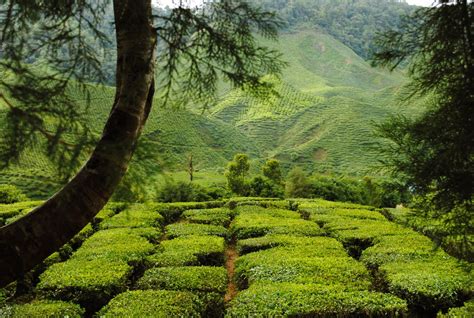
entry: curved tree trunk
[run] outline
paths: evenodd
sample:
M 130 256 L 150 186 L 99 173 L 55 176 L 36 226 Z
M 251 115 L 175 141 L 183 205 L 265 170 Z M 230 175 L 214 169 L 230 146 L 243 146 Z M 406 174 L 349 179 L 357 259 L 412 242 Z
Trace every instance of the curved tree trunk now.
M 87 163 L 67 185 L 42 205 L 26 216 L 11 224 L 0 228 L 0 287 L 8 284 L 30 270 L 67 242 L 92 220 L 107 202 L 126 171 L 136 145 L 139 136 L 148 116 L 152 103 L 154 88 L 153 80 L 154 74 L 154 52 L 156 35 L 151 24 L 151 0 L 114 0 L 114 8 L 117 43 L 117 80 L 115 101 L 101 138 Z

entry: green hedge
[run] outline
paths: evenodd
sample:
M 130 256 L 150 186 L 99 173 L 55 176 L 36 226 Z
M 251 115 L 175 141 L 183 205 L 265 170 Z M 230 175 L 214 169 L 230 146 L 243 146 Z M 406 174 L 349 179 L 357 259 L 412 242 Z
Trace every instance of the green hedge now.
M 261 236 L 268 234 L 287 234 L 305 236 L 314 236 L 323 235 L 324 233 L 318 226 L 316 223 L 300 219 L 292 218 L 275 217 L 264 214 L 250 213 L 243 213 L 236 216 L 230 227 L 230 233 L 238 239 L 243 239 Z
M 136 291 L 128 291 L 117 296 L 113 299 L 103 308 L 99 311 L 98 316 L 103 317 L 154 317 L 158 318 L 181 317 L 200 317 L 205 308 L 201 298 L 194 294 L 189 292 L 177 291 L 160 291 L 148 290 L 142 291 L 138 290 Z
M 237 208 L 237 214 L 241 215 L 245 214 L 249 214 L 253 215 L 255 214 L 259 214 L 267 216 L 282 218 L 286 218 L 299 219 L 301 218 L 300 214 L 297 212 L 284 209 L 272 208 L 265 208 L 260 206 L 248 205 L 242 205 Z
M 237 249 L 240 255 L 279 246 L 285 246 L 294 248 L 298 248 L 301 246 L 308 246 L 310 250 L 321 250 L 321 256 L 326 255 L 325 253 L 333 254 L 335 250 L 338 255 L 346 255 L 341 243 L 332 238 L 324 237 L 310 237 L 286 235 L 266 235 L 266 236 L 241 240 L 237 241 Z
M 127 289 L 128 280 L 132 272 L 132 267 L 125 262 L 117 261 L 109 261 L 108 259 L 100 258 L 91 260 L 83 259 L 71 259 L 65 262 L 53 264 L 41 275 L 37 288 L 40 292 L 54 298 L 65 300 L 72 300 L 95 308 L 105 303 L 114 295 Z
M 156 228 L 141 228 L 139 229 L 118 228 L 106 230 L 98 231 L 87 240 L 83 244 L 73 255 L 73 259 L 95 259 L 100 258 L 105 259 L 111 262 L 117 261 L 134 262 L 140 261 L 153 252 L 155 248 L 143 235 L 148 235 L 152 236 L 157 235 Z
M 404 301 L 392 295 L 366 291 L 343 291 L 337 286 L 332 287 L 309 284 L 279 283 L 253 285 L 248 289 L 239 293 L 235 299 L 231 301 L 225 317 L 351 317 L 398 317 L 407 315 L 407 305 Z
M 224 261 L 224 240 L 222 237 L 212 236 L 186 236 L 170 240 L 163 241 L 158 248 L 158 252 L 148 257 L 149 261 L 156 266 L 162 267 L 171 266 L 207 265 L 222 265 Z
M 232 217 L 232 213 L 229 209 L 225 208 L 215 208 L 213 209 L 200 209 L 188 210 L 184 211 L 183 216 L 188 221 L 193 223 L 197 223 L 215 225 L 227 226 L 230 224 Z
M 237 282 L 240 287 L 245 287 L 250 284 L 258 282 L 284 282 L 324 284 L 328 285 L 333 284 L 343 285 L 348 289 L 364 290 L 369 288 L 370 284 L 370 276 L 367 270 L 362 264 L 347 256 L 343 257 L 332 256 L 320 257 L 302 256 L 292 252 L 291 248 L 276 248 L 274 249 L 248 254 L 237 259 L 235 273 Z
M 82 246 L 66 262 L 53 264 L 40 277 L 40 281 L 37 287 L 39 291 L 53 297 L 65 300 L 75 300 L 85 305 L 89 309 L 95 309 L 104 304 L 114 295 L 127 289 L 129 279 L 134 269 L 130 264 L 142 266 L 146 256 L 152 254 L 155 248 L 145 237 L 156 235 L 156 228 L 116 228 L 97 232 L 84 242 Z
M 369 268 L 376 269 L 381 265 L 396 261 L 401 261 L 423 260 L 438 255 L 446 255 L 443 251 L 435 246 L 435 244 L 427 237 L 417 234 L 413 234 L 411 235 L 397 235 L 380 237 L 374 241 L 375 245 L 370 247 L 363 251 L 362 255 L 360 260 L 364 262 Z
M 161 214 L 164 218 L 166 224 L 172 223 L 179 219 L 181 215 L 185 210 L 196 209 L 204 209 L 219 208 L 224 206 L 225 202 L 223 201 L 209 201 L 205 202 L 186 202 L 164 203 L 159 203 L 149 204 L 148 207 L 152 210 Z
M 328 208 L 351 209 L 357 209 L 374 210 L 377 208 L 370 206 L 353 203 L 345 202 L 339 202 L 331 201 L 320 199 L 294 199 L 290 201 L 292 206 L 298 206 L 299 209 L 316 208 Z
M 225 293 L 227 286 L 227 273 L 224 267 L 200 266 L 188 266 L 186 267 L 171 267 L 153 268 L 146 271 L 143 276 L 138 282 L 138 288 L 143 289 L 155 289 L 178 290 L 183 290 L 209 292 Z
M 74 318 L 78 318 L 83 317 L 85 311 L 79 305 L 71 303 L 59 301 L 45 300 L 38 301 L 38 300 L 30 303 L 14 305 L 10 307 L 0 308 L 0 317 L 9 318 L 61 318 L 65 317 Z
M 44 201 L 27 201 L 25 202 L 21 202 L 10 204 L 0 204 L 0 225 L 12 223 L 23 216 L 27 214 L 34 208 L 42 204 Z
M 344 244 L 352 244 L 352 242 L 367 241 L 372 242 L 378 238 L 391 235 L 406 236 L 417 234 L 413 230 L 405 228 L 401 226 L 388 221 L 384 221 L 366 220 L 350 218 L 341 218 L 324 225 L 324 229 L 330 233 Z
M 184 236 L 195 235 L 213 235 L 218 236 L 225 237 L 227 233 L 227 229 L 225 227 L 218 225 L 213 225 L 192 223 L 188 223 L 180 222 L 181 223 L 176 223 L 166 226 L 165 230 L 169 238 L 175 238 Z
M 159 226 L 164 223 L 164 218 L 157 212 L 149 208 L 145 205 L 141 205 L 137 204 L 132 206 L 108 219 L 104 220 L 100 225 L 101 229 L 117 228 L 121 228 L 125 227 L 127 228 L 142 227 L 155 227 Z
M 433 257 L 424 261 L 411 261 L 391 262 L 381 266 L 379 270 L 386 281 L 390 292 L 402 298 L 407 300 L 408 304 L 417 310 L 424 312 L 436 312 L 441 309 L 446 309 L 457 305 L 461 301 L 473 295 L 473 285 L 472 274 L 468 274 L 455 259 L 437 258 Z
M 4 184 L 0 185 L 0 203 L 5 204 L 9 204 L 27 200 L 29 199 L 24 195 L 20 189 L 13 185 L 2 185 Z
M 290 207 L 289 201 L 285 200 L 279 200 L 273 199 L 275 200 L 252 200 L 237 202 L 237 206 L 248 205 L 255 205 L 260 206 L 266 208 L 272 208 L 289 209 Z
M 472 300 L 465 303 L 464 306 L 455 308 L 451 308 L 448 312 L 444 314 L 442 313 L 438 313 L 437 318 L 464 318 L 473 317 L 474 315 L 474 300 Z

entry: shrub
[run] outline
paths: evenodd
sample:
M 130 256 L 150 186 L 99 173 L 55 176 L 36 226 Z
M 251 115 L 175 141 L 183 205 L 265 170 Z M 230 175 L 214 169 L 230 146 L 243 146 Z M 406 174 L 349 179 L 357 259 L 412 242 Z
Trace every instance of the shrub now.
M 12 185 L 0 185 L 0 203 L 5 204 L 10 204 L 22 201 L 25 201 L 29 199 L 21 192 L 21 190 L 16 187 Z
M 224 241 L 223 237 L 211 236 L 186 236 L 164 241 L 158 246 L 159 251 L 147 258 L 155 265 L 163 267 L 170 266 L 206 265 L 223 265 Z
M 83 316 L 85 311 L 79 305 L 62 301 L 43 300 L 39 301 L 34 301 L 30 303 L 14 305 L 0 310 L 0 317 L 11 318 L 60 318 L 62 317 L 79 318 Z
M 303 170 L 299 167 L 295 167 L 289 172 L 285 186 L 285 196 L 292 198 L 302 198 L 307 197 L 310 193 L 310 183 Z
M 406 315 L 407 311 L 406 303 L 393 295 L 366 291 L 344 291 L 338 286 L 331 287 L 311 284 L 276 283 L 256 284 L 238 294 L 236 298 L 232 301 L 225 317 L 245 317 L 249 316 L 256 317 L 398 317 Z
M 472 300 L 465 303 L 464 306 L 456 308 L 451 308 L 446 314 L 440 313 L 438 313 L 437 317 L 440 318 L 457 318 L 472 317 L 472 316 L 474 312 L 474 300 Z
M 439 310 L 448 308 L 454 306 L 472 294 L 472 276 L 464 271 L 461 266 L 455 259 L 441 258 L 433 258 L 420 261 L 401 261 L 392 262 L 382 265 L 379 270 L 386 281 L 390 292 L 402 298 L 407 300 L 408 304 L 414 308 L 423 312 L 430 312 L 435 313 Z
M 138 282 L 138 288 L 143 289 L 155 289 L 178 290 L 225 293 L 227 286 L 227 271 L 222 267 L 198 266 L 188 266 L 186 267 L 170 267 L 154 268 L 147 270 L 143 276 Z
M 167 234 L 170 238 L 174 238 L 183 236 L 196 235 L 213 235 L 222 237 L 226 236 L 227 230 L 223 226 L 217 225 L 200 224 L 192 223 L 186 223 L 180 222 L 182 223 L 176 223 L 168 225 L 165 229 Z
M 64 300 L 72 300 L 96 308 L 106 303 L 113 295 L 126 290 L 128 279 L 132 272 L 132 267 L 121 261 L 111 261 L 105 258 L 91 259 L 92 260 L 76 258 L 62 263 L 56 263 L 49 267 L 44 273 L 40 275 L 40 281 L 37 286 L 38 290 L 51 297 Z
M 297 212 L 284 209 L 270 208 L 265 208 L 259 205 L 239 205 L 237 209 L 237 213 L 242 215 L 247 214 L 257 214 L 281 218 L 285 218 L 300 219 L 301 215 Z
M 193 183 L 180 181 L 166 180 L 165 184 L 158 190 L 157 195 L 157 201 L 162 202 L 170 203 L 171 202 L 197 202 L 214 200 L 222 198 L 225 193 L 223 193 L 222 189 L 214 187 L 208 189 L 200 185 Z
M 300 219 L 285 218 L 279 217 L 274 217 L 263 214 L 249 213 L 237 215 L 230 227 L 230 233 L 238 239 L 242 239 L 261 236 L 268 234 L 288 234 L 306 236 L 315 236 L 322 235 L 323 231 L 315 223 Z
M 24 201 L 26 202 L 21 202 L 9 204 L 0 204 L 0 219 L 7 219 L 15 216 L 21 213 L 28 212 L 33 208 L 41 204 L 43 202 L 41 201 Z
M 189 292 L 177 291 L 158 291 L 150 290 L 142 291 L 138 290 L 136 291 L 128 291 L 117 296 L 113 299 L 99 312 L 98 316 L 103 317 L 160 317 L 164 318 L 173 317 L 200 317 L 203 310 L 204 305 L 199 297 Z
M 418 234 L 413 234 L 411 235 L 397 235 L 380 237 L 375 241 L 375 245 L 370 247 L 363 251 L 361 259 L 369 268 L 377 268 L 381 265 L 396 261 L 407 261 L 428 259 L 436 255 L 446 255 L 442 250 L 434 250 L 437 248 L 432 241 L 426 237 Z
M 283 198 L 284 194 L 284 190 L 281 184 L 275 182 L 267 178 L 261 176 L 257 176 L 252 179 L 249 184 L 250 192 L 251 196 L 264 197 L 273 197 Z
M 182 202 L 166 203 L 161 203 L 149 204 L 148 207 L 152 210 L 161 214 L 164 218 L 166 224 L 172 223 L 179 219 L 183 211 L 191 209 L 203 209 L 218 208 L 223 206 L 226 203 L 222 201 L 208 201 L 206 202 Z
M 204 209 L 188 210 L 183 213 L 184 218 L 190 222 L 194 223 L 209 224 L 214 225 L 229 226 L 233 213 L 229 209 L 225 208 L 216 208 L 214 209 Z
M 333 255 L 334 251 L 340 251 L 340 256 L 344 256 L 345 252 L 341 243 L 332 238 L 322 237 L 309 237 L 285 235 L 266 235 L 266 236 L 241 240 L 237 241 L 237 249 L 241 255 L 252 252 L 280 246 L 295 248 L 296 249 L 302 246 L 307 247 L 313 250 L 321 250 L 321 256 L 326 253 Z
M 129 228 L 140 227 L 149 227 L 158 226 L 164 222 L 164 218 L 158 213 L 149 208 L 145 205 L 135 205 L 131 207 L 110 218 L 103 221 L 100 225 L 100 229 L 117 228 L 121 228 L 125 227 Z
M 116 229 L 112 229 L 99 231 L 89 238 L 73 255 L 73 259 L 95 259 L 102 258 L 110 262 L 118 261 L 133 262 L 138 262 L 153 252 L 155 247 L 145 238 L 141 236 L 152 235 L 150 236 L 156 235 L 156 229 L 152 228 L 131 229 L 125 228 L 118 228 Z
M 346 289 L 361 290 L 366 290 L 370 285 L 370 276 L 367 270 L 362 264 L 347 256 L 341 257 L 315 257 L 301 256 L 293 254 L 291 249 L 281 249 L 272 253 L 274 249 L 261 252 L 251 253 L 239 258 L 236 263 L 236 275 L 237 281 L 241 287 L 258 282 L 289 282 L 305 284 L 325 284 L 323 285 L 336 284 L 343 285 Z M 270 252 L 263 255 L 254 255 L 265 252 Z
M 371 242 L 377 238 L 390 235 L 412 235 L 416 233 L 411 230 L 390 222 L 382 220 L 366 220 L 350 218 L 337 218 L 326 224 L 322 227 L 331 233 L 344 244 L 359 244 L 356 242 Z

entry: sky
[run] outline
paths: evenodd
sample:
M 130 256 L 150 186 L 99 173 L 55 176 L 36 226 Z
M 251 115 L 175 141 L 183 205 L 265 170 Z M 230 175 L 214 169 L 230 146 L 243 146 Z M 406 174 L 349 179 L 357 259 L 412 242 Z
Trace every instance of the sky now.
M 433 4 L 434 0 L 407 0 L 407 4 L 408 3 L 412 5 L 425 6 L 431 6 Z
M 408 4 L 423 6 L 430 6 L 433 4 L 434 0 L 406 0 Z M 154 4 L 158 3 L 163 6 L 173 6 L 173 4 L 179 4 L 180 0 L 153 0 Z M 184 3 L 192 3 L 193 5 L 197 4 L 202 3 L 202 0 L 183 0 Z

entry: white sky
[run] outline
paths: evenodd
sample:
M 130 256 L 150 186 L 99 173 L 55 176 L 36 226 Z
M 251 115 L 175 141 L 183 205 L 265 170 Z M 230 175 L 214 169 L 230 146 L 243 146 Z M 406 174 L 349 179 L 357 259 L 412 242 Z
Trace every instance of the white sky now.
M 406 0 L 409 4 L 413 5 L 424 6 L 430 6 L 436 1 L 434 0 Z M 179 4 L 180 0 L 157 0 L 153 0 L 153 3 L 158 4 L 161 6 L 172 6 L 178 4 Z M 197 4 L 199 4 L 203 2 L 203 0 L 181 0 L 182 2 L 187 4 L 191 3 L 193 6 Z
M 407 0 L 407 3 L 412 5 L 425 6 L 430 6 L 436 1 L 432 0 Z

